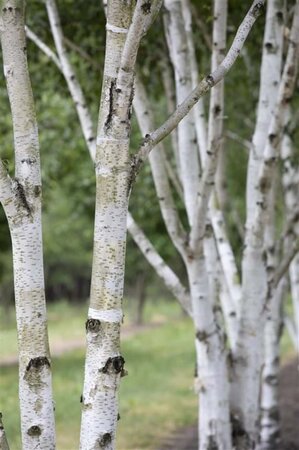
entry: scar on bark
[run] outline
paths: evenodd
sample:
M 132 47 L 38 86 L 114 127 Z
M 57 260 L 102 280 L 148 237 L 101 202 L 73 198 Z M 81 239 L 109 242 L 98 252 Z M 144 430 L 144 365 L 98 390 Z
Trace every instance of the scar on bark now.
M 15 183 L 15 189 L 17 197 L 20 202 L 21 206 L 27 211 L 29 216 L 33 215 L 32 214 L 31 208 L 27 200 L 24 187 L 23 186 L 19 181 L 17 178 L 14 179 Z
M 148 14 L 151 12 L 151 0 L 149 0 L 145 1 L 141 6 L 141 10 L 142 8 L 143 13 L 147 15 Z
M 116 84 L 116 80 L 112 80 L 110 85 L 109 94 L 109 110 L 104 126 L 106 130 L 106 132 L 110 128 L 113 116 L 114 111 L 113 104 L 113 92 Z
M 96 333 L 99 332 L 101 324 L 101 322 L 97 319 L 88 319 L 86 322 L 85 327 L 87 332 L 92 332 Z
M 127 194 L 128 196 L 130 192 L 138 174 L 142 164 L 142 162 L 138 157 L 134 156 L 131 159 L 130 167 L 131 165 L 130 172 L 128 177 Z M 148 136 L 150 135 L 145 135 Z
M 233 443 L 233 444 L 242 442 L 244 444 L 244 448 L 251 448 L 250 445 L 251 440 L 249 436 L 244 427 L 242 422 L 237 415 L 235 415 L 231 414 L 232 433 Z
M 37 357 L 30 360 L 26 368 L 26 372 L 30 371 L 32 369 L 38 369 L 44 366 L 46 366 L 50 367 L 50 363 L 47 357 L 41 356 L 39 357 Z
M 127 375 L 127 371 L 124 368 L 125 361 L 123 357 L 121 355 L 119 356 L 113 357 L 109 357 L 106 362 L 104 366 L 101 370 L 101 372 L 106 373 L 110 372 L 121 375 L 121 377 Z
M 209 437 L 208 435 L 208 443 L 207 450 L 219 450 L 219 447 L 214 437 L 215 436 L 210 435 Z
M 98 443 L 99 441 L 99 446 L 100 448 L 104 448 L 111 443 L 112 439 L 111 433 L 104 433 L 100 439 L 99 437 Z
M 34 425 L 30 427 L 27 431 L 27 433 L 28 435 L 33 437 L 34 436 L 40 436 L 42 432 L 40 426 L 36 425 Z

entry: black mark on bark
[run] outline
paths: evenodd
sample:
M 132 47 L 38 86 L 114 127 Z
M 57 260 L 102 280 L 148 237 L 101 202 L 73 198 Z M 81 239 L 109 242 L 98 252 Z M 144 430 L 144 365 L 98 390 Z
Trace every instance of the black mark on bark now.
M 114 100 L 113 95 L 116 82 L 115 80 L 112 80 L 110 85 L 109 94 L 109 111 L 104 125 L 106 130 L 106 131 L 110 128 L 113 116 L 114 111 L 113 104 Z
M 31 208 L 27 200 L 24 187 L 23 186 L 16 177 L 15 180 L 15 189 L 16 195 L 21 205 L 27 212 L 30 217 L 32 214 Z
M 34 425 L 30 427 L 27 432 L 28 435 L 33 437 L 34 436 L 40 436 L 41 434 L 41 429 L 38 425 Z
M 104 367 L 100 370 L 104 373 L 113 373 L 118 374 L 120 373 L 123 377 L 126 373 L 124 367 L 125 362 L 124 358 L 120 355 L 120 356 L 113 357 L 109 357 L 106 362 Z
M 31 370 L 32 369 L 39 369 L 44 366 L 46 366 L 50 367 L 50 363 L 47 357 L 41 356 L 39 357 L 37 357 L 30 360 L 26 368 L 26 370 L 27 372 Z
M 101 323 L 98 319 L 88 319 L 86 322 L 85 327 L 87 332 L 91 332 L 95 333 L 99 332 Z
M 214 79 L 212 75 L 208 75 L 206 78 L 206 82 L 208 83 L 210 87 L 213 87 L 214 85 Z
M 218 444 L 217 443 L 214 437 L 214 436 L 209 435 L 211 436 L 208 437 L 208 443 L 207 450 L 219 450 Z
M 264 2 L 261 1 L 259 2 L 253 7 L 252 12 L 253 17 L 257 18 L 262 12 L 264 7 Z
M 145 1 L 141 6 L 141 10 L 142 8 L 143 13 L 147 15 L 148 14 L 151 12 L 151 2 L 152 1 L 149 0 Z
M 111 443 L 112 440 L 111 433 L 105 433 L 99 440 L 99 444 L 100 448 L 104 448 Z

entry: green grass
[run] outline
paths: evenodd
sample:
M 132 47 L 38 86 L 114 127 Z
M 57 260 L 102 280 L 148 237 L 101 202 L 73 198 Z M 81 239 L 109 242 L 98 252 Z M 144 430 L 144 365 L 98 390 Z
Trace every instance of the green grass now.
M 136 335 L 123 342 L 122 352 L 126 360 L 126 367 L 130 375 L 122 379 L 120 397 L 120 412 L 121 418 L 118 429 L 118 450 L 127 450 L 156 449 L 163 438 L 168 436 L 176 429 L 196 422 L 197 410 L 197 399 L 193 392 L 194 353 L 193 340 L 193 327 L 190 321 L 182 316 L 180 308 L 176 303 L 162 301 L 160 302 L 149 302 L 146 307 L 145 316 L 147 322 L 165 322 L 160 326 Z M 73 450 L 78 447 L 80 420 L 80 396 L 82 391 L 84 358 L 84 350 L 75 350 L 53 360 L 53 379 L 56 413 L 58 450 Z M 0 368 L 0 410 L 4 415 L 4 422 L 10 443 L 11 450 L 20 450 L 18 400 L 17 396 L 18 384 L 16 367 Z M 87 306 L 72 307 L 62 302 L 61 304 L 51 305 L 49 309 L 49 329 L 51 342 L 79 338 L 83 332 Z M 13 319 L 2 324 L 3 329 L 0 333 L 0 357 L 16 352 L 15 334 Z M 285 333 L 282 340 L 282 349 L 284 360 L 292 355 L 292 348 L 289 340 Z M 133 310 L 127 304 L 125 325 L 131 323 L 133 315 Z
M 120 419 L 118 434 L 118 450 L 126 450 L 155 449 L 162 437 L 166 437 L 173 429 L 193 423 L 196 419 L 196 397 L 192 390 L 194 361 L 193 338 L 192 326 L 189 320 L 185 319 L 142 333 L 131 338 L 123 344 L 123 351 L 129 375 L 122 380 L 121 387 Z M 83 351 L 75 351 L 53 360 L 53 381 L 55 397 L 57 428 L 57 449 L 62 450 L 73 450 L 78 447 L 80 415 L 80 405 L 79 401 L 82 388 L 83 374 Z M 15 450 L 21 449 L 19 434 L 19 424 L 17 394 L 17 371 L 15 367 L 1 368 L 0 389 L 1 409 L 4 415 L 4 422 L 11 448 Z
M 85 324 L 88 307 L 87 304 L 75 305 L 70 306 L 66 301 L 50 304 L 48 308 L 48 324 L 50 344 L 54 345 L 60 342 L 71 341 L 77 339 L 85 340 Z M 15 318 L 13 309 L 7 312 L 0 308 L 0 360 L 13 355 L 17 355 L 17 338 Z M 146 323 L 155 323 L 171 319 L 177 319 L 181 314 L 181 309 L 176 302 L 162 301 L 155 302 L 149 301 L 145 304 L 144 319 Z M 125 300 L 124 305 L 125 320 L 123 324 L 128 325 L 132 324 L 134 317 L 134 301 L 129 302 Z

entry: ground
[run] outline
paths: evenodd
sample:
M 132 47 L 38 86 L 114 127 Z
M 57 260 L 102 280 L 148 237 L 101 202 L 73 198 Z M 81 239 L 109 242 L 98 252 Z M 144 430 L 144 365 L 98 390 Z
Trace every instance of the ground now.
M 299 387 L 298 360 L 296 359 L 285 364 L 281 370 L 279 384 L 280 406 L 281 415 L 282 437 L 282 443 L 279 450 L 299 450 Z M 168 439 L 159 450 L 198 450 L 197 442 L 198 438 L 196 425 L 194 425 L 177 431 L 172 438 Z

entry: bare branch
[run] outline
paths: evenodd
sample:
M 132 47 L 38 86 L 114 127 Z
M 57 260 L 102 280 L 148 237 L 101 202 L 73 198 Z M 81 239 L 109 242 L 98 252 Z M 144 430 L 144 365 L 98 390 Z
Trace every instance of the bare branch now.
M 47 57 L 53 61 L 60 71 L 62 71 L 61 63 L 60 62 L 55 52 L 54 52 L 27 26 L 25 26 L 25 30 L 27 38 L 28 38 L 33 42 L 36 44 L 36 45 Z
M 134 220 L 130 213 L 128 213 L 127 225 L 130 233 L 133 239 L 147 260 L 151 265 L 159 276 L 164 282 L 166 286 L 173 294 L 191 318 L 192 314 L 190 296 L 186 288 L 181 283 L 177 276 L 161 257 L 141 229 Z
M 142 38 L 146 33 L 148 29 L 161 7 L 162 1 L 152 1 L 144 2 L 144 0 L 137 0 L 136 6 L 133 15 L 132 21 L 128 31 L 127 36 L 123 50 L 121 60 L 119 76 L 121 77 L 123 72 L 128 73 L 132 72 L 135 66 L 139 46 Z
M 156 190 L 163 218 L 168 232 L 174 244 L 183 257 L 185 251 L 186 233 L 180 220 L 168 180 L 165 161 L 165 151 L 161 142 L 158 147 L 150 155 L 150 163 Z M 139 77 L 137 75 L 135 82 L 135 97 L 133 103 L 134 108 L 140 128 L 142 133 L 147 133 L 149 129 L 153 126 L 154 119 L 150 104 L 147 98 L 145 89 Z
M 228 129 L 225 133 L 226 137 L 240 144 L 249 151 L 251 150 L 251 142 L 246 139 L 242 138 L 241 136 L 234 132 L 229 130 Z
M 173 130 L 178 124 L 188 113 L 201 97 L 207 93 L 210 89 L 223 79 L 226 74 L 230 69 L 236 60 L 252 27 L 260 13 L 263 6 L 264 6 L 265 0 L 260 1 L 255 0 L 240 26 L 237 32 L 229 51 L 221 64 L 217 67 L 218 68 L 202 80 L 199 84 L 177 108 L 171 116 L 157 129 L 146 136 L 142 145 L 135 157 L 137 169 L 139 168 L 153 148 Z
M 81 87 L 78 81 L 74 70 L 69 60 L 65 46 L 65 40 L 64 38 L 57 6 L 55 0 L 46 0 L 46 4 L 50 25 L 61 67 L 61 69 L 67 83 L 69 90 L 74 101 L 79 118 L 84 137 L 92 159 L 96 158 L 95 157 L 96 142 L 95 138 L 94 129 L 91 117 L 87 108 L 86 101 Z
M 289 248 L 287 253 L 286 253 L 281 261 L 278 266 L 277 266 L 273 276 L 273 287 L 275 288 L 277 287 L 279 282 L 283 276 L 284 276 L 288 269 L 291 263 L 295 257 L 299 250 L 299 240 L 297 239 L 290 248 Z

